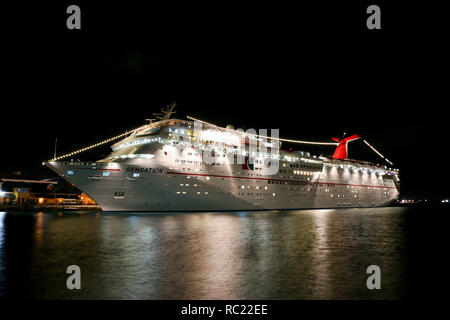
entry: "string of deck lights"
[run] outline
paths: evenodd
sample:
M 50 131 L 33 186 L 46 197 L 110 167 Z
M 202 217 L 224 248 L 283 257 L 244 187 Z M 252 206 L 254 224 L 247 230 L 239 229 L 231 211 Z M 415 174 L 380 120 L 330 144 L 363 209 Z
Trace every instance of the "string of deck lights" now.
M 280 138 L 276 138 L 260 135 L 251 135 L 257 137 L 258 137 L 275 140 L 286 142 L 303 144 L 320 145 L 338 145 L 338 143 L 332 142 L 319 142 L 307 141 L 295 140 Z M 188 119 L 201 122 L 214 127 L 223 129 L 223 128 L 213 124 L 195 118 L 190 116 L 187 116 Z
M 58 157 L 55 157 L 48 161 L 54 161 L 61 160 L 68 157 L 78 154 L 82 152 L 87 151 L 94 148 L 105 144 L 123 137 L 141 128 L 142 128 L 142 126 L 137 128 L 130 131 L 127 131 L 124 133 L 97 143 L 81 149 L 63 155 Z
M 382 158 L 391 165 L 392 165 L 394 164 L 390 161 L 379 152 L 365 140 L 363 138 L 364 143 L 367 145 Z

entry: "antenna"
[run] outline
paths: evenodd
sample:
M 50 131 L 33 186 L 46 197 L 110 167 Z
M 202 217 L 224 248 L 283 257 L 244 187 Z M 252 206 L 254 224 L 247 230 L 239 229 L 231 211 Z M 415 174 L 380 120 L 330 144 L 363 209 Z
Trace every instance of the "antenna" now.
M 57 137 L 55 137 L 55 141 L 54 154 L 54 158 L 53 156 L 54 160 L 56 157 L 57 143 Z

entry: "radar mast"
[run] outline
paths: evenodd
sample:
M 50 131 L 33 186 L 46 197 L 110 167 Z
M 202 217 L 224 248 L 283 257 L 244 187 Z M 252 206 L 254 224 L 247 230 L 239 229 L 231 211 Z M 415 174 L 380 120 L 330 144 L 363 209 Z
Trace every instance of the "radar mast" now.
M 154 119 L 145 119 L 147 120 L 151 123 L 156 120 L 166 120 L 170 118 L 172 114 L 177 113 L 174 110 L 176 106 L 176 104 L 175 102 L 171 104 L 166 106 L 166 108 L 161 108 L 160 112 L 158 113 L 153 113 L 153 116 L 156 118 Z

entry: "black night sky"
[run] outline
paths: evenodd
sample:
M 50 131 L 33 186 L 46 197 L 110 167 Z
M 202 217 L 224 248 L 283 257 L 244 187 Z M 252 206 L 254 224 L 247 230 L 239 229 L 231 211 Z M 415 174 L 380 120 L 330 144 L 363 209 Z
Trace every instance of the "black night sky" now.
M 447 125 L 448 55 L 441 25 L 445 20 L 430 16 L 431 9 L 381 3 L 382 11 L 382 30 L 370 31 L 365 28 L 366 4 L 329 4 L 322 2 L 315 5 L 261 4 L 243 6 L 240 2 L 203 3 L 184 5 L 144 5 L 130 2 L 93 4 L 83 1 L 73 1 L 81 6 L 82 30 L 66 30 L 66 7 L 72 3 L 60 1 L 53 4 L 22 4 L 3 10 L 7 27 L 3 41 L 2 96 L 1 120 L 2 138 L 1 175 L 16 170 L 43 176 L 53 176 L 40 162 L 53 156 L 54 140 L 58 136 L 58 154 L 68 152 L 139 126 L 156 111 L 173 101 L 177 102 L 177 118 L 189 115 L 221 125 L 233 124 L 237 128 L 278 128 L 284 138 L 324 141 L 347 134 L 358 133 L 385 155 L 400 169 L 403 197 L 448 197 L 446 160 L 448 129 Z M 361 140 L 350 145 L 350 157 L 385 164 Z M 95 160 L 109 152 L 108 147 L 81 155 L 77 158 Z M 333 147 L 323 147 L 314 153 L 332 154 Z M 306 146 L 296 146 L 304 150 L 313 150 Z

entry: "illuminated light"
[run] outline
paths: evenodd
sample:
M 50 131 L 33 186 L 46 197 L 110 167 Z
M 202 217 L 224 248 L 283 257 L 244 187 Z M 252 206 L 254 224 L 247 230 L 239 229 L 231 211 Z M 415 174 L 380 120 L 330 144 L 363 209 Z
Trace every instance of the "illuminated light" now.
M 122 134 L 103 141 L 84 148 L 78 150 L 61 156 L 53 158 L 54 159 L 49 160 L 49 162 L 51 162 L 63 159 L 70 156 L 74 155 L 93 148 L 104 144 L 114 140 L 116 140 L 125 136 L 129 134 L 130 132 L 133 133 L 142 128 L 146 126 L 141 126 L 141 127 L 128 131 Z
M 43 204 L 44 202 L 44 198 L 38 198 L 38 202 L 39 204 Z
M 322 161 L 314 160 L 305 158 L 301 158 L 302 161 L 310 163 L 320 164 L 324 163 Z
M 239 145 L 240 141 L 239 137 L 235 134 L 228 132 L 224 132 L 216 130 L 214 130 L 208 129 L 210 130 L 205 130 L 200 132 L 201 139 L 205 140 L 209 140 L 228 144 Z
M 366 145 L 367 145 L 382 158 L 390 164 L 393 165 L 393 163 L 386 158 L 372 146 L 365 140 L 363 140 Z M 386 169 L 386 166 L 385 167 Z
M 205 121 L 200 120 L 190 116 L 187 116 L 186 118 L 194 121 L 198 121 L 206 124 L 210 126 L 220 128 L 220 127 L 213 124 L 209 123 Z

